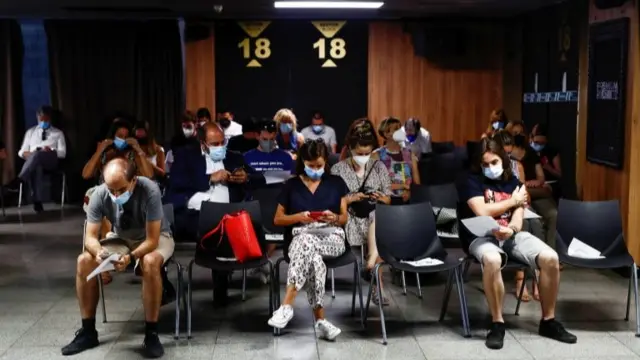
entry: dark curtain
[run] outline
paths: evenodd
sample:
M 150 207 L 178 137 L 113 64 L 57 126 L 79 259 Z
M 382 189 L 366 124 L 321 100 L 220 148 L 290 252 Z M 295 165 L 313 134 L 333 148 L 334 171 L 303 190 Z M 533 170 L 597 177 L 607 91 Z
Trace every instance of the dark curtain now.
M 20 26 L 18 22 L 13 20 L 0 20 L 0 119 L 2 126 L 1 141 L 6 145 L 7 159 L 3 162 L 2 181 L 6 183 L 15 177 L 18 158 L 17 154 L 24 134 L 22 82 L 22 68 L 24 51 Z
M 181 42 L 177 20 L 131 21 L 103 21 L 47 20 L 45 24 L 48 40 L 52 95 L 52 102 L 63 114 L 60 126 L 68 136 L 69 148 L 67 166 L 69 174 L 79 174 L 69 178 L 74 199 L 80 199 L 84 191 L 91 183 L 82 184 L 79 175 L 83 166 L 96 149 L 96 139 L 104 139 L 104 122 L 117 113 L 129 114 L 142 121 L 147 121 L 160 142 L 172 136 L 176 122 L 183 110 L 183 74 Z

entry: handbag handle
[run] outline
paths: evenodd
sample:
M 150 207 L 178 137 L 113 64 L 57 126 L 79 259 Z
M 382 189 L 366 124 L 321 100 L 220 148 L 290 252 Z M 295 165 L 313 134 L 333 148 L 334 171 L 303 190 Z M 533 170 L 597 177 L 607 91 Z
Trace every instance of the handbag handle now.
M 218 247 L 222 242 L 224 233 L 224 225 L 226 221 L 230 218 L 231 218 L 231 215 L 227 214 L 224 215 L 224 216 L 216 227 L 208 232 L 201 238 L 200 243 L 200 247 L 205 250 L 204 241 L 210 237 L 219 230 L 220 230 L 220 238 L 218 243 Z

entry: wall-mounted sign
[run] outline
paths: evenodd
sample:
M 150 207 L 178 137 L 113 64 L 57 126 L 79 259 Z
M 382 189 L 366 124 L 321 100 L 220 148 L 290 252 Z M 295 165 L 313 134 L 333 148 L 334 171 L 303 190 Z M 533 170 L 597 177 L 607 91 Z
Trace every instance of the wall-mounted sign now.
M 317 50 L 319 59 L 323 61 L 322 67 L 325 68 L 337 67 L 335 60 L 343 59 L 347 55 L 346 42 L 344 38 L 334 38 L 337 33 L 343 28 L 347 21 L 312 21 L 313 26 L 324 36 L 320 38 L 313 44 L 313 48 Z
M 258 61 L 268 59 L 271 55 L 271 41 L 267 38 L 261 38 L 259 37 L 270 24 L 270 21 L 250 21 L 246 22 L 239 22 L 238 24 L 248 36 L 238 43 L 238 48 L 241 49 L 243 58 L 249 61 L 246 66 L 249 67 L 262 67 L 262 64 Z
M 578 91 L 561 91 L 557 92 L 551 92 L 529 93 L 525 93 L 523 97 L 523 103 L 553 103 L 574 102 L 578 102 Z

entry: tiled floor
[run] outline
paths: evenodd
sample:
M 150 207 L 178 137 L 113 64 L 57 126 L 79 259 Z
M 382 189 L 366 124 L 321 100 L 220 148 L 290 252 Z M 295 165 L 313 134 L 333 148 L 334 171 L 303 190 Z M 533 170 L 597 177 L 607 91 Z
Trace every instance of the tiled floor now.
M 358 321 L 349 317 L 350 300 L 349 289 L 351 272 L 347 269 L 336 272 L 337 297 L 326 299 L 326 316 L 344 330 L 336 343 L 317 341 L 313 333 L 311 312 L 303 294 L 298 299 L 295 318 L 282 336 L 275 339 L 266 323 L 268 298 L 266 289 L 253 280 L 249 281 L 247 299 L 244 303 L 239 298 L 240 276 L 235 276 L 231 294 L 237 301 L 224 310 L 211 307 L 211 292 L 207 270 L 194 270 L 194 337 L 189 342 L 183 337 L 176 342 L 172 336 L 174 315 L 172 306 L 163 307 L 161 318 L 162 339 L 166 348 L 166 359 L 367 359 L 453 359 L 582 359 L 640 359 L 640 339 L 633 336 L 633 321 L 623 322 L 626 296 L 626 280 L 614 273 L 587 271 L 568 268 L 564 270 L 557 315 L 578 337 L 578 345 L 564 345 L 536 336 L 539 308 L 536 302 L 523 304 L 520 317 L 514 316 L 515 298 L 509 295 L 504 306 L 509 329 L 504 350 L 491 352 L 483 344 L 483 326 L 488 312 L 480 289 L 479 272 L 475 267 L 466 288 L 474 338 L 462 339 L 456 296 L 452 296 L 449 315 L 443 325 L 436 321 L 444 285 L 441 276 L 423 285 L 424 300 L 417 299 L 412 286 L 408 295 L 404 297 L 397 286 L 389 286 L 391 302 L 385 313 L 390 337 L 388 346 L 382 346 L 377 309 L 371 308 L 367 331 L 360 330 Z M 51 205 L 48 212 L 38 218 L 26 207 L 20 217 L 14 210 L 0 225 L 0 359 L 60 359 L 60 347 L 72 339 L 80 321 L 74 290 L 74 274 L 75 260 L 81 246 L 82 213 L 77 210 L 66 210 L 63 214 Z M 131 273 L 116 276 L 106 290 L 108 323 L 98 325 L 102 345 L 73 358 L 79 359 L 137 359 L 144 326 L 139 286 Z M 188 263 L 190 251 L 180 251 L 177 258 L 184 264 Z M 508 290 L 514 284 L 508 280 Z

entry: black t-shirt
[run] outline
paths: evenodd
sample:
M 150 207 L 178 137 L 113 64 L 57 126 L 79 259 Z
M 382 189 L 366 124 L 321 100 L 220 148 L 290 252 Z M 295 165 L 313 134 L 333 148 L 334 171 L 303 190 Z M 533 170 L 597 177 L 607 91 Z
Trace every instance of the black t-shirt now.
M 238 135 L 230 138 L 227 145 L 228 150 L 236 151 L 243 154 L 249 151 L 257 148 L 259 144 L 259 141 L 255 139 L 248 139 L 243 136 L 245 135 Z
M 540 164 L 540 158 L 534 150 L 530 148 L 527 148 L 524 156 L 521 161 L 524 170 L 525 176 L 525 181 L 533 180 L 537 180 L 536 171 L 536 165 Z
M 517 178 L 513 177 L 508 181 L 497 180 L 490 180 L 482 175 L 470 174 L 465 182 L 459 185 L 459 192 L 460 200 L 467 204 L 469 199 L 476 197 L 483 197 L 486 203 L 497 203 L 511 198 L 513 191 L 522 184 Z M 509 210 L 494 219 L 502 226 L 508 226 L 510 220 L 513 212 Z
M 342 198 L 348 194 L 349 190 L 345 182 L 341 177 L 327 174 L 323 176 L 315 192 L 311 193 L 299 176 L 292 178 L 285 183 L 277 199 L 278 204 L 284 207 L 285 213 L 289 215 L 307 211 L 320 211 L 329 210 L 336 214 L 340 214 L 340 207 Z

